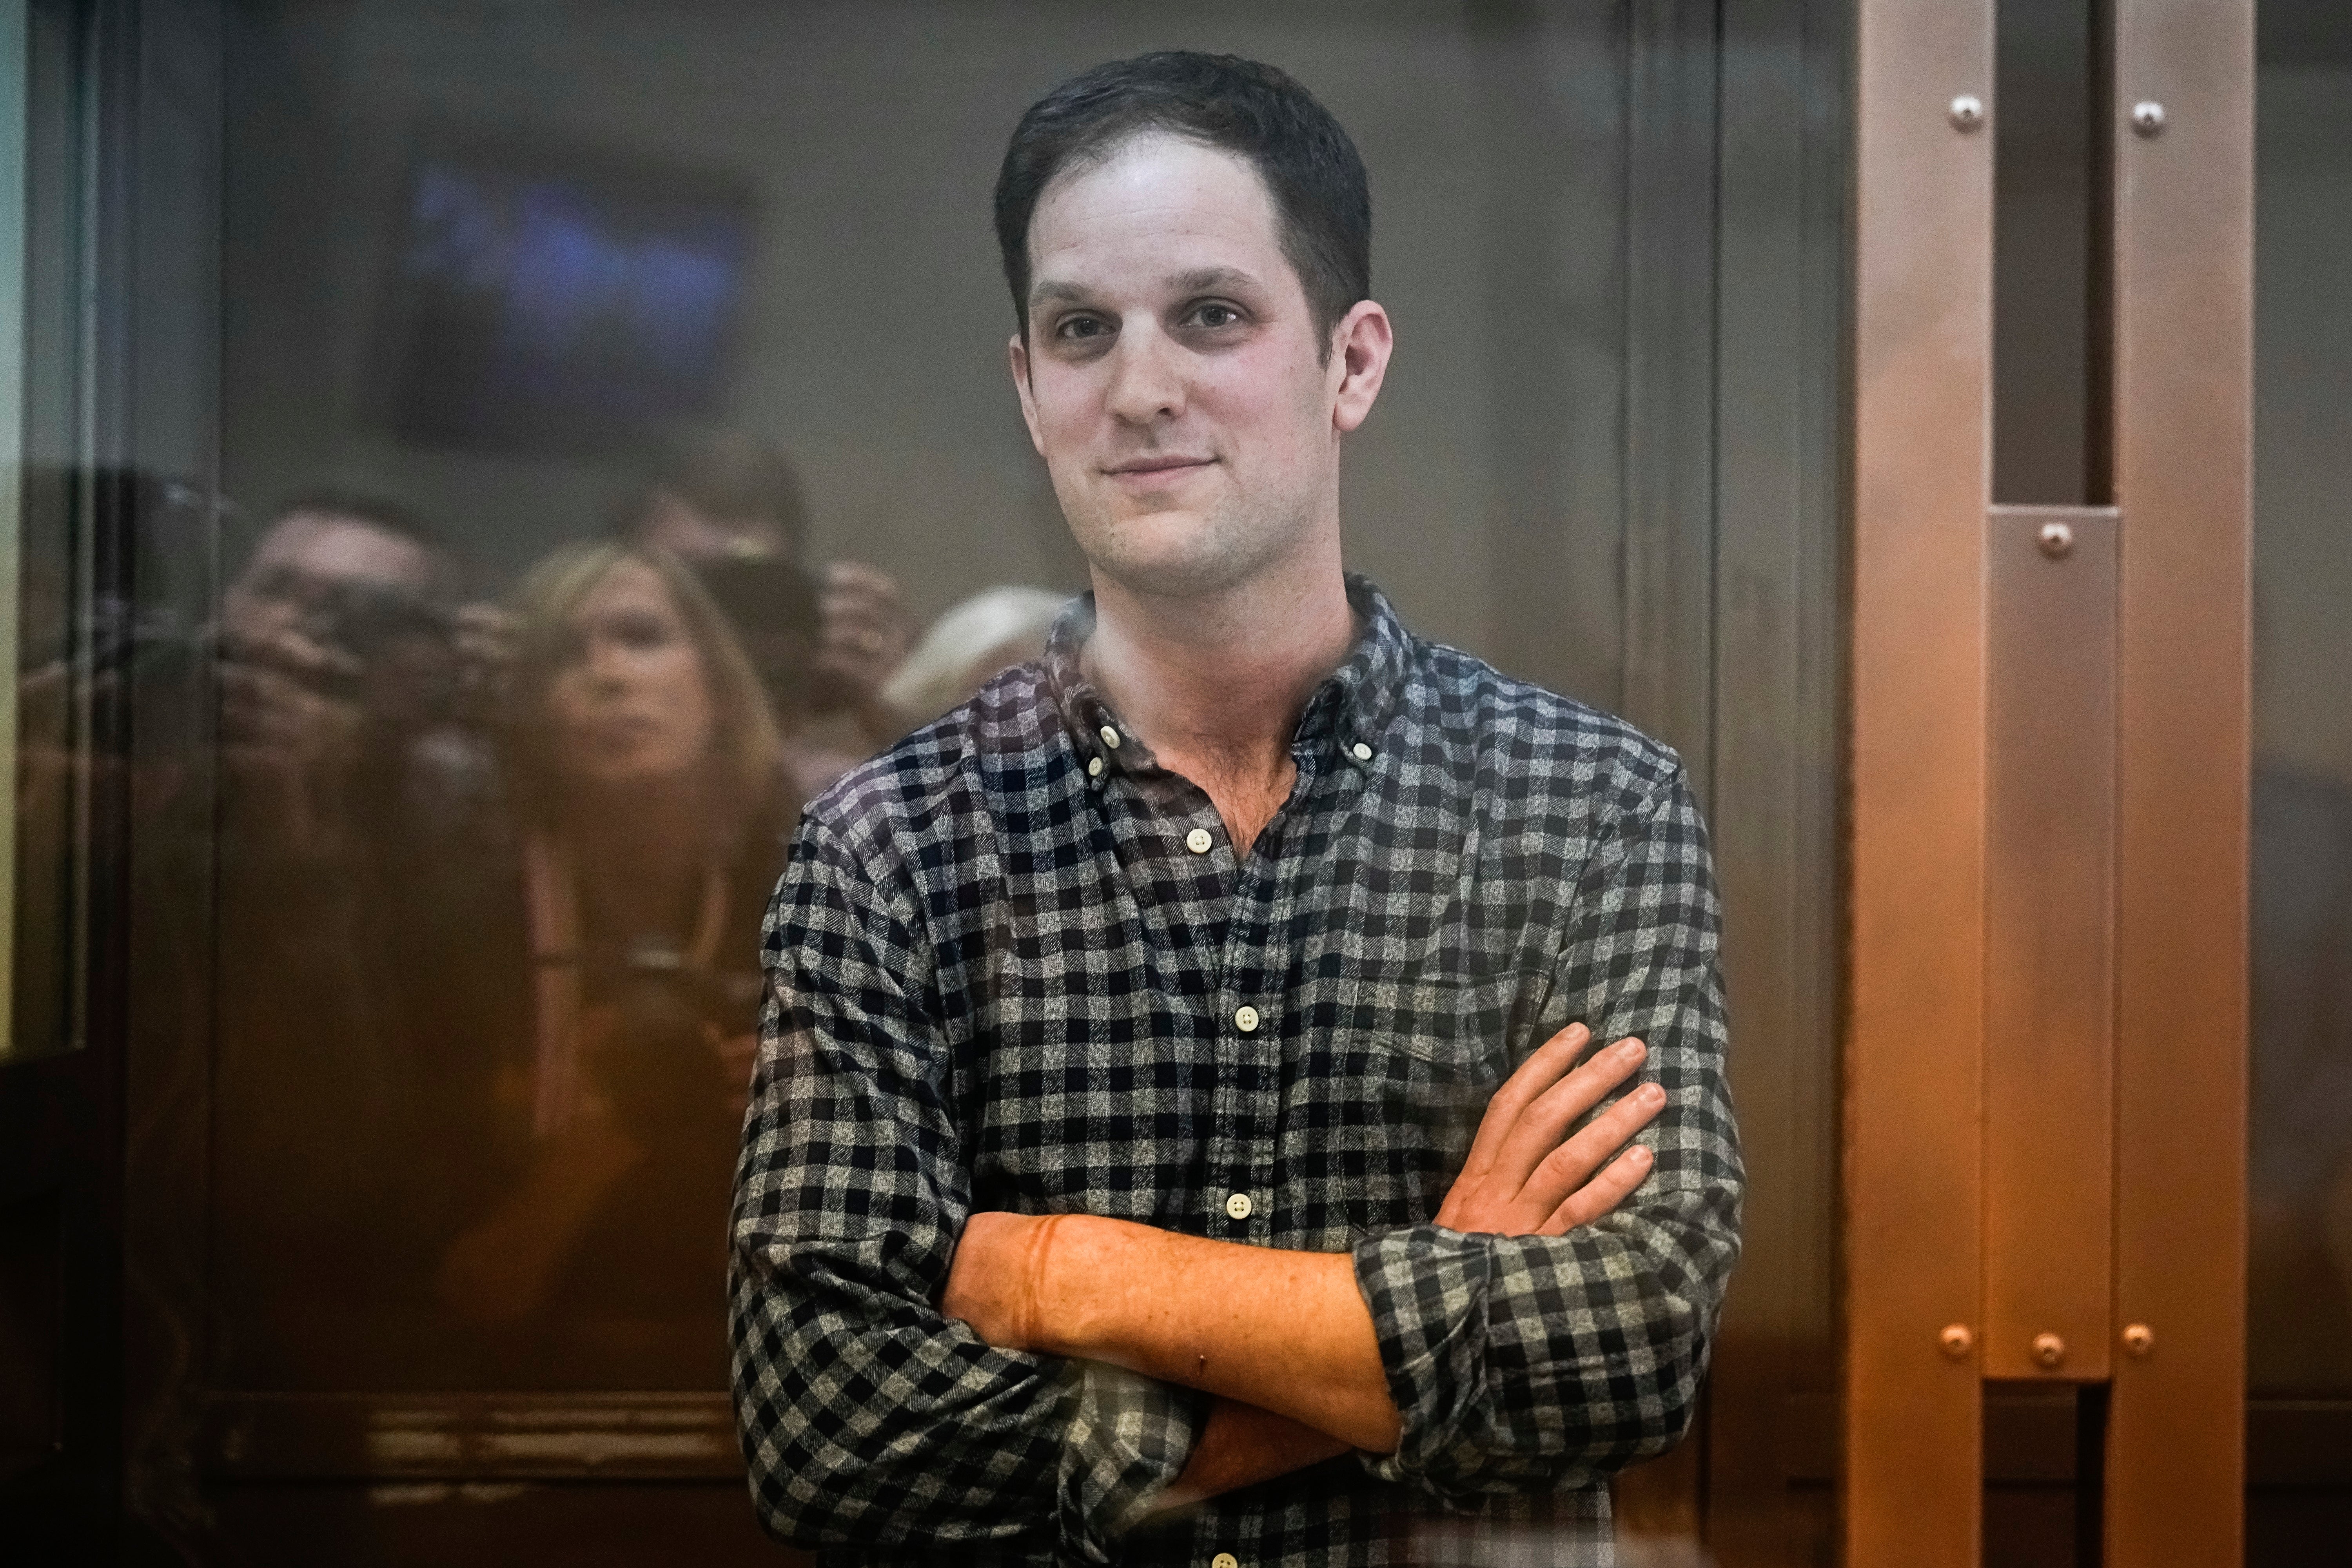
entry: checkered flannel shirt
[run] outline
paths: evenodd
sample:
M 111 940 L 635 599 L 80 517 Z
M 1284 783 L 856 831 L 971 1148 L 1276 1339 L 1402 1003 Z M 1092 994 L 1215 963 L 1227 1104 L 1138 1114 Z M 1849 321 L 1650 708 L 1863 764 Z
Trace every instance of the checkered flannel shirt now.
M 1309 701 L 1293 739 L 1294 790 L 1243 859 L 1205 793 L 1161 766 L 1078 670 L 1091 603 L 1066 614 L 1044 661 L 1001 674 L 973 700 L 846 777 L 807 810 L 766 923 L 770 987 L 739 1173 L 731 1279 L 735 1394 L 755 1505 L 769 1529 L 835 1563 L 1331 1563 L 1609 1561 L 1607 1477 L 1686 1428 L 1737 1244 L 1742 1175 L 1723 1074 L 1726 1024 L 1717 967 L 1718 910 L 1703 827 L 1675 755 L 1620 722 L 1411 636 L 1370 584 L 1350 579 L 1360 641 Z M 993 1349 L 935 1306 L 969 1214 L 1085 1212 L 1249 1245 L 1351 1253 L 1403 1430 L 1395 1454 L 1351 1456 L 1139 1523 L 1152 1496 L 1180 1473 L 1203 1425 L 1207 1398 L 1101 1365 Z M 1558 1239 L 1460 1234 L 1432 1224 L 1492 1090 L 1530 1050 L 1574 1019 L 1605 1040 L 1638 1034 L 1669 1102 L 1646 1133 L 1655 1169 L 1621 1210 Z

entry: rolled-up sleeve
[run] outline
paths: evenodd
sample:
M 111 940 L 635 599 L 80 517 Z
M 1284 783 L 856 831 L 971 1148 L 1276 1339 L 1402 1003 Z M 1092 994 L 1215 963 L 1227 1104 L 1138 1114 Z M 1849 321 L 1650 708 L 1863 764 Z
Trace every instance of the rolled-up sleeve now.
M 1591 1485 L 1632 1460 L 1667 1449 L 1687 1429 L 1738 1244 L 1742 1172 L 1724 1072 L 1726 1019 L 1718 972 L 1719 907 L 1703 825 L 1678 767 L 1646 791 L 1633 795 L 1581 876 L 1554 972 L 1555 988 L 1535 1040 L 1580 1019 L 1602 1041 L 1638 1035 L 1651 1048 L 1643 1075 L 1666 1089 L 1667 1105 L 1639 1138 L 1656 1156 L 1650 1178 L 1618 1211 L 1559 1238 L 1468 1235 L 1425 1224 L 1367 1237 L 1354 1250 L 1357 1279 L 1374 1320 L 1390 1390 L 1401 1413 L 1402 1442 L 1393 1455 L 1366 1458 L 1374 1474 L 1420 1489 L 1449 1506 L 1472 1507 L 1483 1494 Z
M 754 1504 L 771 1532 L 803 1545 L 915 1545 L 975 1563 L 999 1555 L 1107 1563 L 1115 1536 L 1183 1467 L 1201 1417 L 1197 1396 L 1108 1368 L 993 1349 L 935 1307 L 971 1201 L 950 1095 L 952 1078 L 919 901 L 908 878 L 878 869 L 889 858 L 847 841 L 814 817 L 803 822 L 762 935 L 769 991 L 738 1173 L 731 1238 L 730 1310 L 736 1408 Z

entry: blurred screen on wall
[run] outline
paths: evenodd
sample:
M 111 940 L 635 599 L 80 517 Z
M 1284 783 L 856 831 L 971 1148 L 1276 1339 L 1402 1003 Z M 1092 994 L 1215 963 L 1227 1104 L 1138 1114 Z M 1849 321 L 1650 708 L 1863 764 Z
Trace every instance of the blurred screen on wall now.
M 539 150 L 432 144 L 415 158 L 404 194 L 386 332 L 391 424 L 402 437 L 423 444 L 521 451 L 589 448 L 718 412 L 723 402 L 751 238 L 751 206 L 742 188 L 721 174 Z

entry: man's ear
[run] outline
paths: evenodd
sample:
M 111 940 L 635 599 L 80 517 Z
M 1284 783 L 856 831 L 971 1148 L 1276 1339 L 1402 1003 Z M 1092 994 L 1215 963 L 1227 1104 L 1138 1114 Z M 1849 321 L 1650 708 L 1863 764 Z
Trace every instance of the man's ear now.
M 1017 331 L 1008 342 L 1009 363 L 1024 418 L 1035 449 L 1042 458 L 1045 452 L 1039 430 L 1024 331 Z
M 1336 377 L 1333 418 L 1335 428 L 1342 434 L 1352 432 L 1363 423 L 1378 396 L 1393 348 L 1392 327 L 1383 307 L 1369 300 L 1357 302 L 1333 329 L 1333 367 Z

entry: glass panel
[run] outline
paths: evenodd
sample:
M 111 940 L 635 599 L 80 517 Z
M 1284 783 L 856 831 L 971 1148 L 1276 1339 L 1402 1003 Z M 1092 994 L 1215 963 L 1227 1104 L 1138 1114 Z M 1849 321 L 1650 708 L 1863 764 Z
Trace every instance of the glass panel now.
M 233 1388 L 721 1388 L 727 1365 L 711 1306 L 758 982 L 758 923 L 798 805 L 856 761 L 1041 647 L 1046 621 L 1083 573 L 1006 383 L 1007 302 L 985 212 L 995 163 L 1019 108 L 1070 71 L 1171 39 L 1154 7 L 711 5 L 484 12 L 383 2 L 258 12 L 232 47 L 226 176 L 225 474 L 244 514 L 223 601 L 215 1277 L 221 1381 Z M 1449 13 L 1401 5 L 1358 11 L 1205 9 L 1220 45 L 1292 63 L 1353 131 L 1379 184 L 1378 291 L 1408 333 L 1405 364 L 1348 461 L 1349 549 L 1422 631 L 1511 663 L 1615 675 L 1607 631 L 1506 616 L 1526 541 L 1555 562 L 1582 530 L 1613 550 L 1612 472 L 1562 473 L 1559 449 L 1583 395 L 1614 395 L 1617 88 L 1606 19 L 1466 28 Z M 568 669 L 583 637 L 643 662 L 642 710 L 567 731 Z M 1537 227 L 1497 181 L 1566 169 Z M 701 776 L 651 789 L 669 748 L 711 758 Z M 1507 420 L 1489 415 L 1496 386 L 1532 388 Z M 614 556 L 629 542 L 667 546 L 663 565 Z
M 129 677 L 142 641 L 119 565 L 103 548 L 97 510 L 118 500 L 135 510 L 140 485 L 103 486 L 96 479 L 89 405 L 93 213 L 81 175 L 93 136 L 83 83 L 81 31 L 58 6 L 0 6 L 0 68 L 7 74 L 0 150 L 5 227 L 0 244 L 0 532 L 5 532 L 9 714 L 3 722 L 16 803 L 7 847 L 9 928 L 0 953 L 11 965 L 4 989 L 11 1017 L 0 1042 L 0 1060 L 51 1055 L 87 1045 L 89 960 L 94 887 L 107 872 L 102 818 L 111 821 L 128 779 L 123 725 Z
M 2343 499 L 2352 492 L 2352 297 L 2346 294 L 2341 259 L 2352 243 L 2352 21 L 2336 5 L 2267 6 L 2258 121 L 2255 557 L 2255 767 L 2253 782 L 2252 1046 L 2249 1380 L 2255 1395 L 2352 1396 L 2352 640 L 2345 608 L 2352 603 L 2352 539 Z
M 1717 15 L 1713 7 L 1263 4 L 488 4 L 286 3 L 226 7 L 219 290 L 222 585 L 207 626 L 177 637 L 217 683 L 216 783 L 155 814 L 209 885 L 215 924 L 190 959 L 211 1063 L 198 1382 L 215 1400 L 197 1449 L 227 1534 L 278 1550 L 446 1559 L 564 1516 L 576 1541 L 647 1502 L 505 1491 L 518 1444 L 577 1479 L 603 1455 L 730 1488 L 674 1512 L 705 1560 L 758 1550 L 737 1494 L 720 1309 L 721 1238 L 757 999 L 760 919 L 799 807 L 847 769 L 1035 652 L 1085 570 L 1007 383 L 1012 314 L 987 218 L 995 166 L 1021 107 L 1082 67 L 1168 45 L 1228 48 L 1294 69 L 1351 131 L 1375 184 L 1375 281 L 1403 345 L 1377 411 L 1346 452 L 1347 552 L 1420 633 L 1662 731 L 1702 784 L 1724 757 L 1778 782 L 1723 807 L 1720 837 L 1773 868 L 1748 929 L 1762 930 L 1830 880 L 1833 710 L 1836 174 L 1824 98 L 1791 88 L 1769 141 L 1745 142 L 1748 294 L 1775 314 L 1739 362 L 1771 391 L 1726 426 L 1715 421 Z M 1814 1092 L 1773 1050 L 1818 1065 L 1831 943 L 1790 943 L 1819 973 L 1788 983 L 1748 1068 Z M 1753 538 L 1721 587 L 1748 618 L 1715 639 L 1717 445 L 1738 448 Z M 1771 714 L 1720 752 L 1711 732 L 1717 665 L 1752 651 Z M 1663 1535 L 1697 1531 L 1696 1446 L 1625 1515 Z M 1760 74 L 1835 7 L 1790 0 L 1747 34 Z M 1810 1101 L 1782 1117 L 1790 1163 L 1827 1170 L 1832 1118 Z M 1819 1184 L 1789 1230 L 1804 1258 L 1832 1256 Z M 1780 1418 L 1778 1363 L 1756 1408 Z M 1785 851 L 1792 816 L 1822 829 Z

